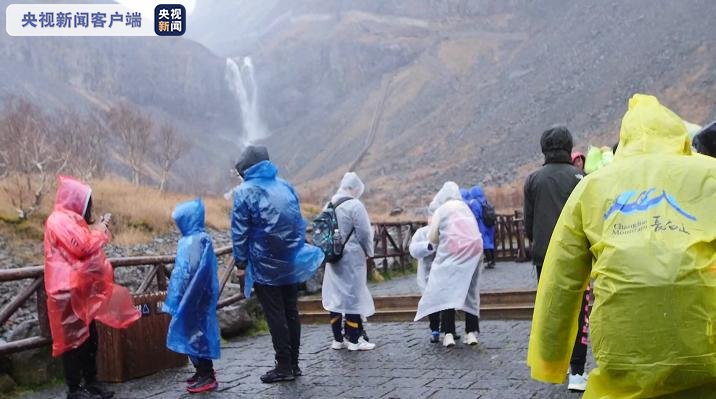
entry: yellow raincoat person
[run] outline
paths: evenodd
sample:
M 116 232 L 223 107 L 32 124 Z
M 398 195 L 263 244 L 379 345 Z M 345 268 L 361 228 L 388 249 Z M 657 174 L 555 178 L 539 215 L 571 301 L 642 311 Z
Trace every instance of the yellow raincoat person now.
M 589 175 L 575 188 L 558 221 L 547 253 L 537 294 L 528 354 L 533 379 L 558 384 L 564 381 L 575 337 L 582 294 L 591 278 L 595 300 L 590 319 L 593 351 L 598 368 L 590 373 L 584 398 L 716 398 L 716 160 L 692 155 L 686 128 L 679 117 L 659 103 L 655 97 L 637 94 L 630 99 L 629 108 L 622 121 L 619 148 L 613 163 Z

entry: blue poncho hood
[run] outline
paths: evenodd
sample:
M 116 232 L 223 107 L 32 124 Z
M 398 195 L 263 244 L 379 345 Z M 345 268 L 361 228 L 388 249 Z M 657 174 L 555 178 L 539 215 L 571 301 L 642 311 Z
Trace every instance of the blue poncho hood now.
M 481 202 L 485 200 L 485 195 L 483 190 L 481 186 L 478 185 L 471 188 L 469 192 L 470 197 L 477 200 Z
M 205 209 L 201 200 L 197 199 L 198 200 L 189 201 L 178 205 L 172 214 L 174 220 L 181 233 L 184 237 L 205 231 Z

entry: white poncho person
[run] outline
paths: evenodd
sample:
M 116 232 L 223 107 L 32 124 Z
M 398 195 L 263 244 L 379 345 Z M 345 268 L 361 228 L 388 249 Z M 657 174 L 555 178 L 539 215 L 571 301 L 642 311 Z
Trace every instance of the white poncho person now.
M 457 309 L 479 317 L 479 264 L 483 249 L 482 240 L 476 220 L 470 209 L 462 200 L 458 185 L 453 182 L 446 182 L 431 204 L 436 210 L 428 227 L 428 238 L 436 250 L 435 258 L 430 268 L 428 280 L 421 299 L 418 305 L 415 321 L 436 312 L 447 309 Z
M 334 204 L 345 197 L 351 198 L 336 208 L 336 214 L 340 232 L 342 237 L 350 237 L 345 245 L 342 258 L 336 264 L 330 263 L 326 264 L 322 290 L 322 301 L 324 309 L 334 313 L 357 314 L 365 317 L 375 314 L 375 309 L 373 299 L 367 286 L 367 269 L 366 258 L 374 256 L 373 231 L 366 208 L 359 199 L 364 191 L 364 185 L 358 176 L 353 172 L 345 173 L 338 190 L 331 200 Z

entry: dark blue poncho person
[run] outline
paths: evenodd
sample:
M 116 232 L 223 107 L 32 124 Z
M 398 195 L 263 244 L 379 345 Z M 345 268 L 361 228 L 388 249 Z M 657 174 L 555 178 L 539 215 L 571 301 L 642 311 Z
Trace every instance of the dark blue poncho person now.
M 231 231 L 234 257 L 237 265 L 246 269 L 244 291 L 246 297 L 250 297 L 253 289 L 264 311 L 275 351 L 276 367 L 262 376 L 260 381 L 267 383 L 290 381 L 303 374 L 298 364 L 300 344 L 300 322 L 297 305 L 298 299 L 298 283 L 304 282 L 314 274 L 324 259 L 324 253 L 318 248 L 305 243 L 306 223 L 302 217 L 298 195 L 290 184 L 279 177 L 277 168 L 269 159 L 267 148 L 260 146 L 247 146 L 235 167 L 236 171 L 245 181 L 234 190 L 234 201 L 231 222 Z
M 317 270 L 323 260 L 323 254 L 318 248 L 305 243 L 305 231 L 307 225 L 301 214 L 299 199 L 293 187 L 286 181 L 278 177 L 278 171 L 275 165 L 269 161 L 267 157 L 242 171 L 244 182 L 235 189 L 231 226 L 234 256 L 237 264 L 244 264 L 246 268 L 244 294 L 249 299 L 254 283 L 272 286 L 281 286 L 300 283 L 309 279 Z M 263 153 L 252 154 L 252 151 L 265 151 L 265 147 L 252 146 L 247 149 L 244 159 L 248 158 L 247 162 L 257 161 L 263 158 Z M 237 169 L 243 167 L 237 164 Z
M 483 239 L 484 253 L 484 259 L 489 269 L 495 266 L 495 240 L 496 226 L 485 220 L 485 212 L 484 208 L 490 206 L 488 201 L 481 186 L 474 186 L 468 191 L 466 202 L 475 216 L 478 222 L 479 229 Z

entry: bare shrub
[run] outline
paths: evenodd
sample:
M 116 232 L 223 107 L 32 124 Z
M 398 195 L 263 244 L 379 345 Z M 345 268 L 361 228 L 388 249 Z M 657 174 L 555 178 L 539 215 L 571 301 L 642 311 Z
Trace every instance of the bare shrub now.
M 143 174 L 151 151 L 153 124 L 152 119 L 146 114 L 140 110 L 125 103 L 121 103 L 113 107 L 107 112 L 107 124 L 110 131 L 118 137 L 122 145 L 124 152 L 125 158 L 132 172 L 132 181 L 135 185 L 139 185 Z

